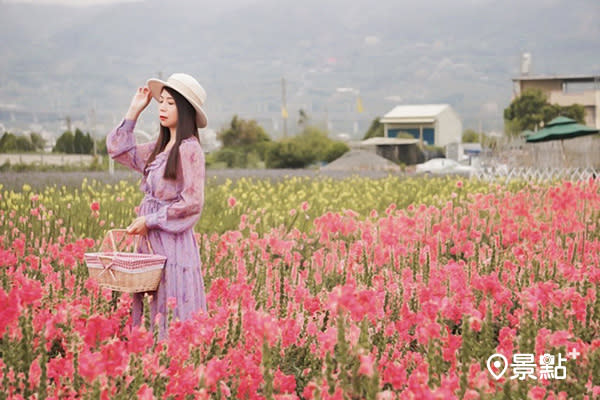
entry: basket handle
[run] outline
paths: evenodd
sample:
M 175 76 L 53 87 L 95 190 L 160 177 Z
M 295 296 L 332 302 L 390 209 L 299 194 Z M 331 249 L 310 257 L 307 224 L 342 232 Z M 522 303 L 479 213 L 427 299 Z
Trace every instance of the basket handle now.
M 147 234 L 145 235 L 134 235 L 136 242 L 135 248 L 136 252 L 139 251 L 140 243 L 143 237 L 145 239 L 148 248 L 151 254 L 155 254 L 149 239 L 148 238 Z M 115 241 L 113 233 L 116 232 L 123 232 L 129 235 L 126 229 L 116 229 L 108 230 L 105 236 L 109 236 L 113 247 L 113 251 L 117 253 L 117 245 Z M 119 244 L 123 241 L 121 240 Z

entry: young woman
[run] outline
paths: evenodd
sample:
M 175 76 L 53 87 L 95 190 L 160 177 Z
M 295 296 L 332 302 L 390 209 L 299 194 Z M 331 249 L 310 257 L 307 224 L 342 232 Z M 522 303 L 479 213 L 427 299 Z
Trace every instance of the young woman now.
M 207 126 L 207 117 L 202 107 L 206 98 L 206 93 L 200 84 L 191 76 L 179 73 L 171 75 L 166 82 L 156 79 L 149 79 L 146 87 L 138 88 L 122 123 L 107 136 L 107 149 L 110 156 L 118 162 L 143 174 L 141 189 L 145 195 L 141 203 L 137 217 L 127 229 L 129 234 L 146 235 L 155 253 L 167 256 L 163 277 L 156 292 L 151 292 L 150 311 L 153 327 L 158 315 L 159 338 L 165 338 L 167 331 L 168 299 L 175 298 L 174 317 L 184 321 L 200 310 L 206 311 L 205 293 L 198 248 L 193 229 L 201 214 L 204 200 L 205 163 L 204 154 L 199 141 L 198 129 Z M 160 131 L 157 141 L 143 144 L 136 144 L 133 132 L 138 117 L 148 105 L 153 96 L 157 100 L 160 122 Z M 141 323 L 144 293 L 134 294 L 132 314 L 134 326 Z M 144 245 L 140 251 L 147 251 Z

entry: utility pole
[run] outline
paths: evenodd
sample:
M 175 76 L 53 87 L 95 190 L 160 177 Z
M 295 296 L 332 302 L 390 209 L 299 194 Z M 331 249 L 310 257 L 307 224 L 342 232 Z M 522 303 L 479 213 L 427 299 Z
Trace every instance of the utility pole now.
M 287 121 L 288 115 L 286 101 L 286 85 L 285 78 L 282 77 L 281 83 L 282 85 L 282 111 L 283 127 L 284 137 L 287 137 Z
M 479 127 L 480 145 L 483 150 L 483 137 L 482 122 L 480 118 L 479 120 Z
M 94 101 L 94 105 L 91 111 L 91 124 L 93 145 L 93 149 L 94 159 L 97 155 L 97 151 L 96 128 L 96 105 Z

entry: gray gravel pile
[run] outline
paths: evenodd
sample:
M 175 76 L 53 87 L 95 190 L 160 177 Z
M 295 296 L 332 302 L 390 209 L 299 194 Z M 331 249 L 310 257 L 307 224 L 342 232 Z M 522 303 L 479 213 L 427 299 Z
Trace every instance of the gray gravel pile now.
M 341 171 L 376 171 L 397 172 L 401 172 L 401 168 L 391 161 L 372 152 L 361 150 L 351 150 L 336 160 L 322 167 L 321 170 L 328 171 L 336 170 Z

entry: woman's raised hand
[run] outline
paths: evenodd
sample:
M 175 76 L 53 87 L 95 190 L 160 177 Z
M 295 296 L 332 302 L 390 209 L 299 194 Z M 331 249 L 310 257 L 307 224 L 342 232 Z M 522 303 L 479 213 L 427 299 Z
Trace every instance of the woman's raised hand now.
M 125 118 L 127 119 L 136 120 L 141 112 L 147 107 L 151 100 L 152 96 L 150 89 L 147 87 L 141 87 L 137 89 L 137 90 L 132 100 L 131 101 L 130 106 Z

